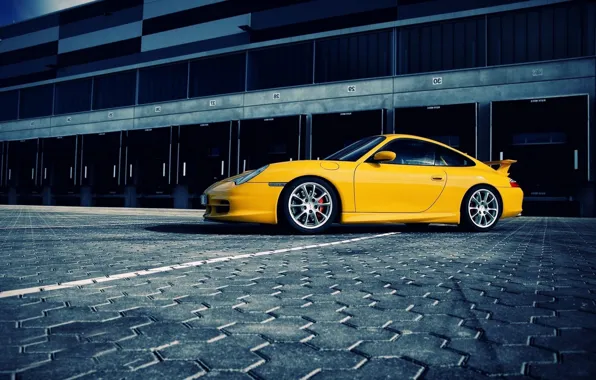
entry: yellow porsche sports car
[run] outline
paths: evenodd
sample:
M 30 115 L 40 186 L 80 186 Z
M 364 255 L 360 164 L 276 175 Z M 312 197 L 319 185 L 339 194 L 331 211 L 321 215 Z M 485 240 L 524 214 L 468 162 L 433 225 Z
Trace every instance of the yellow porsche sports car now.
M 372 136 L 360 140 L 322 160 L 308 160 L 273 163 L 218 182 L 207 188 L 200 199 L 206 208 L 204 218 L 209 221 L 258 223 L 287 225 L 302 233 L 321 233 L 333 223 L 350 224 L 377 223 L 404 223 L 411 226 L 423 226 L 433 223 L 456 224 L 473 231 L 487 231 L 495 227 L 500 219 L 518 216 L 522 212 L 523 191 L 515 181 L 509 178 L 509 168 L 516 160 L 482 162 L 439 142 L 416 136 L 395 134 Z

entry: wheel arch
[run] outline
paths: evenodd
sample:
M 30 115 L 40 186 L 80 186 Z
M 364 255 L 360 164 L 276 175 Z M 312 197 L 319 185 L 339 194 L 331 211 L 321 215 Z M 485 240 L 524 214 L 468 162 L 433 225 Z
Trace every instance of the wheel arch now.
M 283 218 L 281 218 L 282 206 L 281 202 L 283 198 L 284 193 L 288 190 L 290 186 L 300 180 L 307 178 L 315 178 L 323 181 L 328 184 L 335 193 L 336 197 L 338 201 L 338 210 L 336 218 L 333 222 L 338 222 L 341 220 L 341 216 L 343 208 L 343 201 L 341 197 L 340 193 L 337 187 L 333 182 L 326 178 L 319 175 L 311 174 L 304 174 L 306 175 L 301 175 L 293 179 L 284 185 L 283 189 L 280 194 L 277 201 L 276 212 L 276 221 L 278 225 Z
M 499 220 L 502 215 L 503 211 L 503 199 L 501 194 L 497 187 L 489 183 L 485 182 L 479 182 L 469 187 L 463 195 L 460 201 L 460 214 L 459 218 L 461 223 L 462 214 L 461 211 L 465 200 L 468 194 L 478 187 L 487 187 L 493 191 L 497 196 L 501 207 L 499 209 Z

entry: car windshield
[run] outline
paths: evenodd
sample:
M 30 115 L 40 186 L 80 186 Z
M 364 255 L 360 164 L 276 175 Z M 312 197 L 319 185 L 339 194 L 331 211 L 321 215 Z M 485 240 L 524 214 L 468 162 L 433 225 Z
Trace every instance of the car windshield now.
M 325 158 L 324 160 L 341 161 L 356 161 L 369 151 L 375 146 L 387 138 L 384 136 L 372 136 L 357 141 L 345 147 L 339 151 Z

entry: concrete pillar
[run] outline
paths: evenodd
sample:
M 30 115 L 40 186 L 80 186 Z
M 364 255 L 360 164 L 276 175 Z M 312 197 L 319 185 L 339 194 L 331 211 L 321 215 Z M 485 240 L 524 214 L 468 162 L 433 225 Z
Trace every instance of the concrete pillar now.
M 303 153 L 304 151 L 304 155 L 303 159 L 312 159 L 311 148 L 312 150 L 312 114 L 307 114 L 305 120 L 305 125 L 303 125 L 303 128 L 305 128 L 305 134 L 304 132 L 305 140 L 303 143 L 304 148 Z
M 11 205 L 16 205 L 17 203 L 17 193 L 16 188 L 12 187 L 8 189 L 8 204 Z
M 387 108 L 386 117 L 384 121 L 384 126 L 383 126 L 385 135 L 386 134 L 391 134 L 395 133 L 395 110 L 393 107 L 388 109 Z
M 490 155 L 491 143 L 491 129 L 490 131 L 491 120 L 490 103 L 478 103 L 477 124 L 477 151 L 478 153 L 477 158 L 482 161 L 490 161 L 491 159 Z M 493 157 L 496 157 L 495 159 L 499 159 L 495 155 L 493 151 Z
M 42 204 L 47 206 L 56 204 L 52 197 L 51 187 L 47 186 L 43 188 L 42 193 Z
M 173 193 L 174 199 L 174 208 L 179 209 L 186 209 L 190 208 L 189 196 L 188 189 L 186 186 L 182 185 L 177 185 L 174 189 Z
M 89 207 L 93 206 L 93 198 L 91 188 L 90 186 L 83 186 L 84 187 L 81 187 L 80 197 L 80 201 L 81 199 L 80 205 L 84 207 Z
M 137 198 L 136 187 L 134 186 L 127 186 L 124 191 L 125 199 L 125 207 L 133 208 L 137 207 Z

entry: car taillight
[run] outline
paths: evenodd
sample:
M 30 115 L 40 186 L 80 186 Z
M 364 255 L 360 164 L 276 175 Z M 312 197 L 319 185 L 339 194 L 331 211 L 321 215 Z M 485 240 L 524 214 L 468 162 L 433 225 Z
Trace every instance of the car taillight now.
M 515 180 L 511 179 L 510 178 L 510 183 L 511 187 L 515 187 L 519 188 L 520 187 L 518 183 Z

